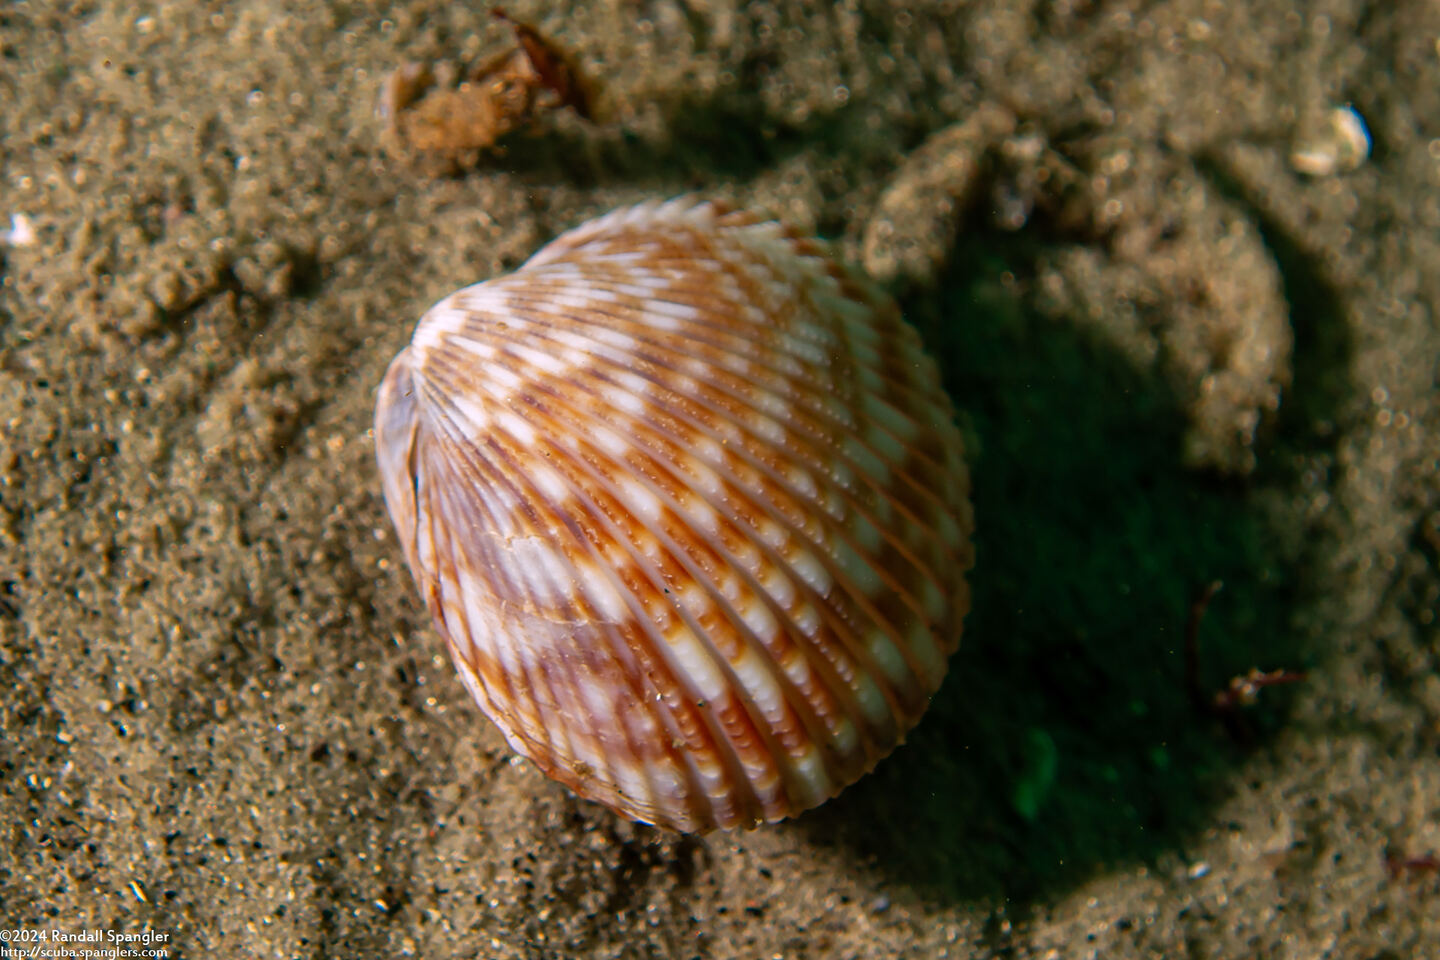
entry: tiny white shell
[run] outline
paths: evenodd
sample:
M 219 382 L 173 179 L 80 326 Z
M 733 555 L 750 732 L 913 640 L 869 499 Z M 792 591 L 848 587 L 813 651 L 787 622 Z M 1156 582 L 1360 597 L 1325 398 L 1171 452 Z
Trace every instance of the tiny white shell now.
M 935 366 L 888 296 L 836 264 L 819 244 L 750 214 L 685 199 L 618 210 L 558 237 L 515 273 L 457 291 L 429 310 L 381 385 L 376 414 L 377 451 L 387 504 L 418 586 L 469 690 L 514 749 L 576 792 L 637 820 L 691 832 L 778 820 L 817 805 L 871 769 L 916 723 L 940 683 L 968 608 L 971 514 L 960 439 Z

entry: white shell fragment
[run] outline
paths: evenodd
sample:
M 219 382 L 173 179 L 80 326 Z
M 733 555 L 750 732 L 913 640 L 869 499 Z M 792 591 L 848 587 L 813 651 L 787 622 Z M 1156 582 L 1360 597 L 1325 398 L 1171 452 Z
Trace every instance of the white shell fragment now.
M 1300 173 L 1316 178 L 1351 172 L 1362 166 L 1369 156 L 1372 144 L 1370 133 L 1361 115 L 1349 105 L 1328 110 L 1313 130 L 1296 143 L 1290 157 L 1292 168 Z
M 460 290 L 433 306 L 391 365 L 379 392 L 375 433 L 386 501 L 417 583 L 468 689 L 515 750 L 578 793 L 634 819 L 691 832 L 776 821 L 819 804 L 870 770 L 917 722 L 940 683 L 969 605 L 971 512 L 960 438 L 936 368 L 890 298 L 836 264 L 819 244 L 753 215 L 685 199 L 618 210 L 558 237 L 515 273 Z

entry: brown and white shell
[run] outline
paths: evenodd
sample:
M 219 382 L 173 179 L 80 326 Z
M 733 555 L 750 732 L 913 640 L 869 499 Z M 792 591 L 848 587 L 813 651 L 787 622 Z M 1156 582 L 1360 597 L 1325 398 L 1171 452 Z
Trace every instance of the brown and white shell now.
M 935 366 L 891 299 L 833 261 L 822 246 L 752 214 L 684 198 L 618 210 L 560 236 L 512 274 L 462 289 L 430 308 L 378 391 L 376 438 L 386 501 L 413 574 L 466 686 L 515 750 L 576 792 L 633 819 L 691 832 L 776 821 L 819 804 L 862 776 L 901 741 L 940 684 L 967 611 L 972 519 L 960 438 Z

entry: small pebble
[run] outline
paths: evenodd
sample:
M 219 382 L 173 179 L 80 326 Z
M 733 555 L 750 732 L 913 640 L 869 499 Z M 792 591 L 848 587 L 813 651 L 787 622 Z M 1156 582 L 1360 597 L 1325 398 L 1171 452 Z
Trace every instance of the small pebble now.
M 0 231 L 0 244 L 17 247 L 32 246 L 36 241 L 36 236 L 32 223 L 28 217 L 22 214 L 13 214 L 11 218 L 11 225 L 8 230 Z
M 1372 144 L 1371 137 L 1364 120 L 1354 108 L 1349 105 L 1328 110 L 1317 129 L 1299 138 L 1290 156 L 1291 167 L 1298 172 L 1311 177 L 1325 177 L 1358 169 L 1368 158 Z

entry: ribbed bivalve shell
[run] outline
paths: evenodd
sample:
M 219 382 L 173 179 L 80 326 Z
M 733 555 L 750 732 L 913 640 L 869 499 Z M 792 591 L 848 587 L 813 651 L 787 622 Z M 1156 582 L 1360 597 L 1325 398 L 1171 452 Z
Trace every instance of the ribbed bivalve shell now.
M 763 218 L 691 199 L 617 210 L 557 238 L 514 273 L 460 290 L 434 305 L 391 365 L 379 393 L 375 433 L 386 501 L 413 574 L 466 686 L 515 750 L 581 795 L 634 819 L 692 832 L 778 820 L 819 804 L 862 776 L 903 739 L 939 686 L 968 608 L 971 516 L 960 438 L 934 364 L 889 297 L 834 262 L 822 246 Z

